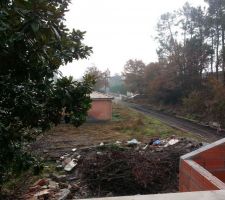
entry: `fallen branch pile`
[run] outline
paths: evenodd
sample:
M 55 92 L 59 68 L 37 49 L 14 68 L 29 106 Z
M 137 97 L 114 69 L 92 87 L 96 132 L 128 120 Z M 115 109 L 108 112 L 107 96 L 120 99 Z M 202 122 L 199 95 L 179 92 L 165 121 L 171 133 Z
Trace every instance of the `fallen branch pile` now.
M 84 157 L 79 166 L 80 169 L 83 175 L 83 178 L 93 192 L 93 196 L 105 196 L 111 192 L 114 196 L 122 195 L 143 194 L 151 194 L 167 192 L 174 192 L 178 190 L 178 183 L 179 161 L 180 156 L 199 147 L 198 144 L 183 139 L 175 145 L 166 147 L 162 147 L 150 146 L 144 150 L 141 148 L 138 150 L 134 148 L 124 149 L 106 149 L 100 152 L 94 153 L 93 152 L 88 156 Z

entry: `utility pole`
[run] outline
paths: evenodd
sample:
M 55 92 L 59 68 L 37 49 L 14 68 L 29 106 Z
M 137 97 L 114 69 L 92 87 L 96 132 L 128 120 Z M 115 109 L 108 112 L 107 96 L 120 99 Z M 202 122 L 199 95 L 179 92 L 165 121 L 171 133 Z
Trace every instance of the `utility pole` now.
M 105 81 L 104 86 L 105 94 L 106 92 L 106 90 L 109 83 L 108 82 L 108 78 L 110 78 L 110 72 L 108 68 L 107 69 L 104 73 L 105 77 L 104 78 Z

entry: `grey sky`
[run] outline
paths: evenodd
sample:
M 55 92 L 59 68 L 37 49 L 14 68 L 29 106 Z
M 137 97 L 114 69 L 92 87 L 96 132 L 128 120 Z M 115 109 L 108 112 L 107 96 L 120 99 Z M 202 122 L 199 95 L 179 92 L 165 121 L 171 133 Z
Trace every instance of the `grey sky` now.
M 86 60 L 76 61 L 60 68 L 64 75 L 68 76 L 71 75 L 77 78 L 81 77 L 87 68 L 94 65 L 103 70 L 109 68 L 112 74 L 121 72 L 127 60 L 132 59 L 142 59 L 146 64 L 157 60 L 156 50 L 157 44 L 154 40 L 156 25 L 161 14 L 181 8 L 187 0 L 107 0 L 72 0 L 72 3 L 66 17 L 68 27 L 78 29 L 82 31 L 87 31 L 84 42 L 86 44 L 93 47 L 93 54 Z M 203 5 L 204 0 L 188 0 L 191 5 Z

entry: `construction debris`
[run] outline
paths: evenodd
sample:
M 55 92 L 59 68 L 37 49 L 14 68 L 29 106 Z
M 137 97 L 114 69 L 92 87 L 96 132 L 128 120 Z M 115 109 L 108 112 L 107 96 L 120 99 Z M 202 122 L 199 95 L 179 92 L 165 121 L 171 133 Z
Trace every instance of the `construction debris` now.
M 62 189 L 59 191 L 60 192 L 56 194 L 56 196 L 57 200 L 63 200 L 67 199 L 68 195 L 70 194 L 70 190 L 68 189 Z
M 43 186 L 47 184 L 48 184 L 48 180 L 46 179 L 40 179 L 34 183 L 33 186 L 38 186 L 36 185 L 40 186 Z
M 73 171 L 73 169 L 77 164 L 75 159 L 72 159 L 64 168 L 65 171 L 70 172 L 72 169 Z
M 58 169 L 60 173 L 67 173 L 62 175 L 52 174 L 47 178 L 39 180 L 29 188 L 28 192 L 23 199 L 55 199 L 60 200 L 93 197 L 99 197 L 144 194 L 152 194 L 178 191 L 179 157 L 185 154 L 200 147 L 202 144 L 182 138 L 171 137 L 167 139 L 152 138 L 148 144 L 141 143 L 134 138 L 126 143 L 116 142 L 109 144 L 99 145 L 87 148 L 76 149 L 73 155 L 65 154 L 56 161 L 56 168 L 61 164 L 64 168 Z
M 148 143 L 147 145 L 146 145 L 141 149 L 145 150 L 148 146 Z
M 55 190 L 59 188 L 59 184 L 57 182 L 50 180 L 48 186 L 49 189 L 51 189 Z
M 41 188 L 41 186 L 40 185 L 37 185 L 29 187 L 29 192 L 36 192 L 40 190 Z
M 141 143 L 139 142 L 135 139 L 131 139 L 133 140 L 127 141 L 128 145 L 137 145 Z
M 158 138 L 151 138 L 149 144 L 150 145 L 154 145 L 152 144 L 156 141 L 160 139 Z
M 43 190 L 39 192 L 38 192 L 33 196 L 36 197 L 38 199 L 49 199 L 50 193 L 51 192 L 47 189 L 46 189 L 44 190 Z
M 82 173 L 82 179 L 88 186 L 92 197 L 103 197 L 112 192 L 113 196 L 143 194 L 153 194 L 167 192 L 174 192 L 178 191 L 179 157 L 185 154 L 200 147 L 202 144 L 184 139 L 178 139 L 174 138 L 173 141 L 171 138 L 164 140 L 157 139 L 161 142 L 154 145 L 157 140 L 153 140 L 152 145 L 140 144 L 140 148 L 134 147 L 115 150 L 115 146 L 113 150 L 105 149 L 104 152 L 96 154 L 91 153 L 82 159 L 82 161 L 78 167 L 81 175 Z M 164 147 L 168 142 L 168 146 Z
M 53 174 L 49 177 L 53 178 L 51 179 L 57 182 L 64 182 L 66 179 L 66 175 L 59 175 Z
M 166 147 L 172 145 L 173 145 L 179 142 L 179 140 L 177 139 L 173 139 L 169 140 L 167 144 L 163 146 Z
M 159 140 L 155 140 L 153 143 L 153 145 L 160 145 L 161 143 L 162 142 L 158 139 Z

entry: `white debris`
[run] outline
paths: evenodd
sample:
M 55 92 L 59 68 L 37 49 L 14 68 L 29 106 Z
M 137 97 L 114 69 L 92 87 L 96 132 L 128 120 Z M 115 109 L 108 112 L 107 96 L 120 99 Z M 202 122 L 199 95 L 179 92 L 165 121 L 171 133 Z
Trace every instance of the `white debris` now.
M 38 192 L 33 196 L 36 197 L 39 199 L 40 198 L 47 199 L 48 196 L 49 198 L 50 193 L 48 189 L 44 189 L 46 190 L 43 190 L 39 192 Z
M 57 182 L 50 180 L 48 186 L 49 189 L 58 189 L 59 188 L 59 184 Z
M 209 122 L 209 125 L 213 127 L 218 128 L 220 127 L 220 124 L 217 122 Z
M 77 164 L 75 161 L 75 159 L 72 159 L 64 168 L 65 171 L 70 172 Z
M 138 142 L 136 139 L 131 139 L 133 140 L 127 141 L 128 144 L 137 145 L 135 144 L 140 144 L 142 142 Z
M 73 148 L 72 150 L 74 153 L 77 149 L 78 148 Z
M 57 169 L 59 170 L 63 168 L 63 165 L 57 165 L 56 168 Z
M 104 146 L 104 143 L 102 142 L 101 141 L 100 146 Z
M 166 145 L 163 146 L 165 147 L 173 145 L 179 142 L 179 140 L 177 139 L 171 139 L 171 141 L 170 139 Z
M 145 150 L 148 146 L 148 144 L 141 149 Z
M 56 195 L 58 200 L 63 200 L 67 199 L 68 195 L 70 194 L 70 190 L 68 189 L 61 189 L 59 193 L 57 194 Z
M 116 140 L 115 144 L 121 144 L 123 142 L 117 141 Z

